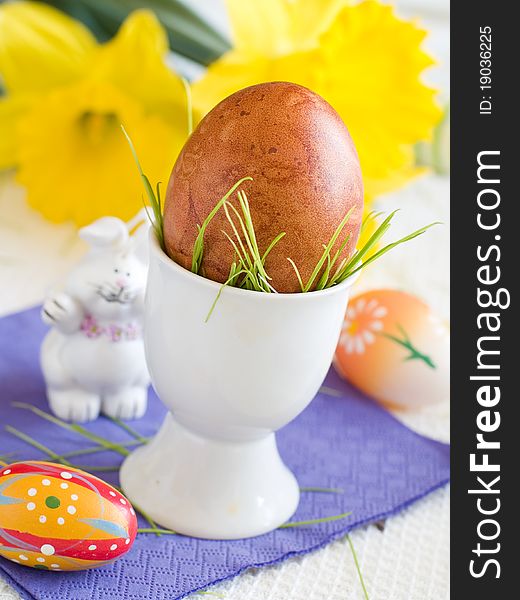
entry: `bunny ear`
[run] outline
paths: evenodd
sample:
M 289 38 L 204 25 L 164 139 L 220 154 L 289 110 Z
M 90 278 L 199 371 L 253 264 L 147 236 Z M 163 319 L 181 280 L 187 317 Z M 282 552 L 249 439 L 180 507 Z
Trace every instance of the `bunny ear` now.
M 93 249 L 103 249 L 109 247 L 116 247 L 126 245 L 129 236 L 127 228 L 123 221 L 115 217 L 102 217 L 91 224 L 78 230 L 80 238 L 87 242 Z
M 148 263 L 148 234 L 151 224 L 151 217 L 148 209 L 145 207 L 139 211 L 135 217 L 126 223 L 128 230 L 133 231 L 129 243 L 138 259 L 140 259 L 146 266 Z

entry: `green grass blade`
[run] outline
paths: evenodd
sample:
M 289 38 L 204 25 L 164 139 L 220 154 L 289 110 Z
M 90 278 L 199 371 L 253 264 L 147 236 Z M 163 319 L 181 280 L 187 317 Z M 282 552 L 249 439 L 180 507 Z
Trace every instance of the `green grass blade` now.
M 113 422 L 116 425 L 125 431 L 130 435 L 136 440 L 143 444 L 148 443 L 148 438 L 144 437 L 138 432 L 130 426 L 119 419 L 114 417 L 106 416 L 106 418 Z
M 286 232 L 282 232 L 279 234 L 273 239 L 264 253 L 261 260 L 262 260 L 262 264 L 265 264 L 265 261 L 272 250 L 278 243 L 286 234 Z
M 57 425 L 64 429 L 77 433 L 90 440 L 95 442 L 109 450 L 115 451 L 123 456 L 127 456 L 131 453 L 120 444 L 114 443 L 92 433 L 83 427 L 77 424 L 70 424 L 30 404 L 19 402 L 13 402 L 12 405 L 18 408 L 21 408 L 30 411 L 44 419 Z
M 242 262 L 243 266 L 248 272 L 246 277 L 251 283 L 252 290 L 270 292 L 269 288 L 263 285 L 258 277 L 257 261 L 255 255 L 254 247 L 251 240 L 244 220 L 237 209 L 231 203 L 227 202 L 223 206 L 226 212 L 226 216 L 232 228 L 236 239 L 242 250 Z M 238 231 L 228 209 L 232 210 L 237 218 L 246 244 L 245 247 L 242 241 L 242 237 Z M 241 198 L 240 190 L 237 195 L 239 196 L 239 203 Z M 241 207 L 244 214 L 244 209 L 241 202 Z
M 278 528 L 287 528 L 305 526 L 311 525 L 333 521 L 340 520 L 352 515 L 352 511 L 348 512 L 337 515 L 303 521 L 295 522 L 289 522 L 282 525 Z
M 249 205 L 246 194 L 242 191 L 238 194 L 240 204 L 244 215 L 245 224 L 247 229 L 247 238 L 249 241 L 251 251 L 256 268 L 265 281 L 270 279 L 265 270 L 259 250 Z
M 372 255 L 359 266 L 352 271 L 349 275 L 350 276 L 354 274 L 367 266 L 394 248 L 423 234 L 430 228 L 441 223 L 437 222 L 434 222 L 417 230 L 414 232 L 394 242 L 389 244 L 383 248 Z
M 65 458 L 70 458 L 98 453 L 107 451 L 107 447 L 98 445 L 91 447 L 72 451 L 61 454 L 60 457 Z M 125 442 L 121 442 L 121 445 L 127 447 L 131 447 L 139 445 L 143 443 L 147 443 L 152 438 L 143 438 L 147 442 L 142 442 L 136 439 Z
M 157 533 L 163 534 L 174 535 L 178 535 L 175 531 L 167 529 L 160 528 L 154 527 L 150 527 L 152 528 L 139 528 L 137 529 L 137 533 L 152 533 L 159 534 Z
M 288 262 L 289 261 L 293 268 L 296 274 L 301 290 L 301 292 L 305 292 L 304 285 L 298 268 L 294 262 L 291 258 L 287 257 Z
M 372 249 L 384 235 L 390 226 L 392 219 L 399 210 L 395 210 L 387 216 L 381 224 L 377 228 L 375 232 L 371 235 L 369 239 L 361 249 L 359 249 L 347 263 L 345 267 L 345 272 L 351 274 L 350 270 L 357 264 L 362 261 L 363 257 Z
M 222 284 L 218 293 L 214 300 L 206 318 L 205 320 L 206 324 L 210 318 L 217 303 L 223 291 L 226 286 L 231 284 L 232 280 L 241 274 L 246 272 L 248 271 L 242 270 L 241 270 L 237 272 L 224 283 Z
M 188 81 L 183 77 L 181 79 L 185 90 L 186 98 L 187 122 L 188 137 L 192 135 L 193 129 L 193 105 L 192 98 L 191 87 Z
M 153 227 L 161 247 L 164 248 L 163 222 L 163 218 L 160 194 L 159 183 L 157 185 L 157 196 L 156 196 L 148 178 L 144 173 L 135 148 L 133 143 L 129 135 L 123 125 L 121 124 L 122 131 L 128 143 L 135 162 L 142 182 L 144 187 L 151 207 L 154 215 Z
M 356 552 L 352 541 L 349 535 L 346 536 L 354 561 L 358 576 L 363 592 L 365 600 L 369 600 L 368 593 L 364 581 Z
M 324 252 L 321 257 L 314 269 L 303 291 L 307 292 L 310 290 L 316 278 L 324 264 L 327 257 L 330 253 L 337 239 L 348 222 L 353 211 L 353 208 L 351 208 L 344 217 L 331 238 L 329 242 L 326 246 Z
M 24 441 L 33 447 L 37 449 L 42 452 L 55 461 L 65 465 L 72 466 L 72 463 L 60 456 L 49 448 L 28 435 L 9 425 L 5 425 L 5 430 L 10 433 L 14 436 Z
M 240 225 L 243 232 L 245 232 L 245 226 L 237 209 L 230 203 L 226 201 L 223 205 L 226 217 L 230 225 L 235 236 L 235 238 L 241 250 L 240 259 L 249 270 L 253 270 L 253 263 L 247 250 L 243 243 L 242 238 L 238 231 L 229 211 L 230 208 L 238 219 Z M 227 237 L 231 242 L 231 237 L 224 232 Z M 233 244 L 236 251 L 237 246 Z M 246 239 L 247 241 L 247 235 L 245 235 Z
M 240 185 L 246 181 L 252 181 L 252 177 L 246 176 L 235 183 L 221 199 L 220 199 L 204 221 L 202 225 L 198 226 L 198 234 L 195 241 L 192 259 L 192 272 L 198 274 L 201 266 L 203 255 L 203 241 L 205 232 L 209 224 L 220 209 L 228 199 L 236 190 Z

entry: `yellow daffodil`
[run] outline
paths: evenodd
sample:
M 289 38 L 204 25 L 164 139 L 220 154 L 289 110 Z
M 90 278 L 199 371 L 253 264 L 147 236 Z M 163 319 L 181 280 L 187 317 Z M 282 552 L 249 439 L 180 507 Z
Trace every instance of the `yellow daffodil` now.
M 130 15 L 110 42 L 99 46 L 85 26 L 44 4 L 29 2 L 14 2 L 0 5 L 0 76 L 7 94 L 0 98 L 0 168 L 17 167 L 17 180 L 26 187 L 29 203 L 53 221 L 74 220 L 79 226 L 108 213 L 128 219 L 140 209 L 142 194 L 141 182 L 119 124 L 124 124 L 138 149 L 142 164 L 151 180 L 167 182 L 172 165 L 186 137 L 186 101 L 182 81 L 164 63 L 167 47 L 166 35 L 152 13 L 140 9 Z
M 391 7 L 372 0 L 354 4 L 341 0 L 263 0 L 259 2 L 245 2 L 241 0 L 226 0 L 232 28 L 234 47 L 209 67 L 208 71 L 194 86 L 194 99 L 200 117 L 229 94 L 248 85 L 271 80 L 286 80 L 302 84 L 319 93 L 333 105 L 345 121 L 357 146 L 363 171 L 367 199 L 400 185 L 415 172 L 413 146 L 417 141 L 429 139 L 440 114 L 435 101 L 435 92 L 422 82 L 421 74 L 433 61 L 420 47 L 426 33 L 412 23 L 397 18 Z

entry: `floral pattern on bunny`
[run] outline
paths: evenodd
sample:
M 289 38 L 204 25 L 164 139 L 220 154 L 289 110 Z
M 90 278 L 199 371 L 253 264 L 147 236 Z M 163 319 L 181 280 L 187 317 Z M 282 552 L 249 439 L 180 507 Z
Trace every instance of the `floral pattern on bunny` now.
M 70 272 L 63 291 L 47 297 L 42 309 L 42 320 L 52 328 L 43 341 L 40 356 L 50 407 L 55 415 L 68 421 L 85 422 L 96 419 L 100 412 L 116 418 L 127 419 L 140 418 L 146 412 L 149 377 L 145 359 L 142 335 L 142 325 L 147 269 L 146 261 L 139 255 L 138 246 L 143 240 L 142 231 L 130 237 L 126 223 L 114 217 L 105 217 L 80 230 L 79 235 L 90 247 L 89 252 Z

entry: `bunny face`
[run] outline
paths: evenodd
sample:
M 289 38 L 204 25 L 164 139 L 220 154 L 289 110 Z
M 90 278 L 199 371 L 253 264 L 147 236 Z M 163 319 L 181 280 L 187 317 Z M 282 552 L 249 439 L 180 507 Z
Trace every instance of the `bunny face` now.
M 137 235 L 129 237 L 127 224 L 115 217 L 103 217 L 78 231 L 79 235 L 89 246 L 90 250 L 85 257 L 71 272 L 66 283 L 65 291 L 81 305 L 84 312 L 100 321 L 113 322 L 129 320 L 142 315 L 147 274 L 147 265 L 139 257 L 139 247 L 144 240 L 142 233 L 148 229 L 142 226 Z M 129 226 L 137 225 L 140 221 L 146 223 L 145 213 L 139 213 Z
M 85 312 L 101 320 L 119 321 L 135 317 L 141 314 L 145 291 L 147 270 L 144 264 L 133 254 L 129 252 L 100 252 L 86 257 L 70 275 L 65 290 L 83 305 Z

